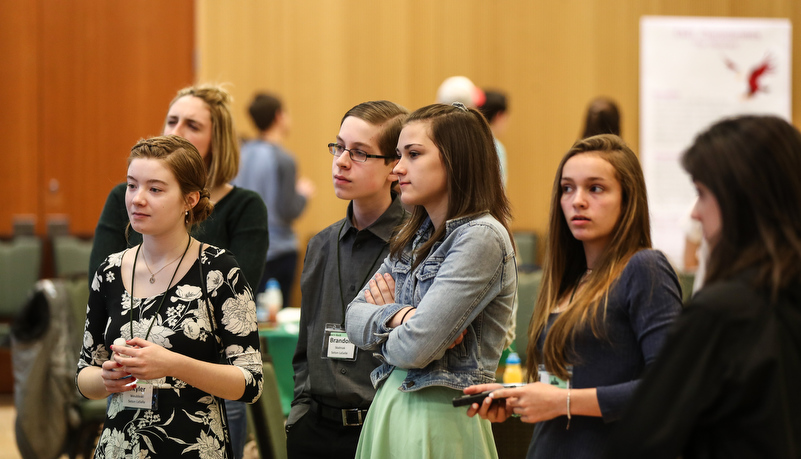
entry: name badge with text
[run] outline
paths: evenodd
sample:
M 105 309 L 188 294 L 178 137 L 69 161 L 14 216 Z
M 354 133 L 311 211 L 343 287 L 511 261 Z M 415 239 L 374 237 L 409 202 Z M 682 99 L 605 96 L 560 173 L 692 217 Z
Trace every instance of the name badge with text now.
M 151 384 L 146 381 L 136 381 L 136 386 L 133 390 L 122 393 L 122 404 L 127 409 L 142 409 L 153 410 L 157 409 L 157 389 Z
M 554 375 L 547 371 L 544 364 L 538 364 L 538 378 L 539 382 L 546 384 L 552 385 L 564 389 L 571 388 L 570 379 L 566 381 Z M 572 365 L 567 365 L 568 376 L 572 379 L 573 369 Z
M 354 361 L 356 360 L 357 347 L 349 340 L 344 329 L 340 324 L 328 323 L 325 328 L 323 343 L 323 351 L 322 353 L 323 359 L 330 359 Z

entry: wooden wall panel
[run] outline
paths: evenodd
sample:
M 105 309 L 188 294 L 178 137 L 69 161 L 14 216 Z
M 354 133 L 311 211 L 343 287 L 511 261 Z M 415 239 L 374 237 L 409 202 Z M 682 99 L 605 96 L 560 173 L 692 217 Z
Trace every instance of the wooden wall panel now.
M 0 235 L 9 235 L 13 214 L 36 214 L 40 233 L 48 214 L 68 214 L 74 232 L 91 233 L 109 188 L 123 179 L 126 152 L 138 138 L 159 133 L 167 104 L 177 89 L 192 82 L 196 38 L 199 81 L 230 82 L 237 125 L 245 136 L 254 134 L 244 108 L 255 90 L 268 89 L 282 94 L 296 122 L 288 146 L 298 155 L 301 172 L 318 182 L 318 194 L 297 226 L 303 241 L 341 215 L 345 206 L 331 194 L 330 160 L 323 145 L 336 135 L 341 114 L 360 100 L 391 98 L 411 109 L 430 103 L 440 82 L 449 75 L 466 74 L 479 84 L 509 91 L 512 115 L 505 139 L 510 161 L 509 193 L 514 207 L 516 229 L 544 230 L 551 184 L 558 159 L 578 134 L 587 100 L 600 93 L 617 98 L 622 107 L 624 136 L 637 150 L 638 128 L 639 19 L 643 15 L 786 17 L 801 25 L 801 4 L 793 0 L 597 0 L 553 2 L 542 0 L 485 1 L 365 0 L 274 0 L 263 2 L 218 2 L 206 0 L 119 2 L 81 0 L 62 4 L 57 2 L 0 0 L 0 59 L 0 92 L 5 108 L 0 115 L 0 132 L 4 139 L 4 168 L 0 168 L 0 193 L 8 199 L 0 208 Z M 795 31 L 793 73 L 801 71 L 801 35 Z M 801 122 L 801 91 L 794 91 L 793 119 Z
M 199 80 L 231 81 L 237 125 L 246 136 L 254 134 L 245 110 L 255 90 L 267 89 L 280 93 L 293 115 L 294 128 L 287 145 L 297 154 L 301 173 L 315 179 L 319 191 L 296 226 L 303 241 L 342 215 L 345 206 L 331 193 L 330 162 L 323 145 L 336 135 L 341 115 L 355 103 L 384 97 L 413 109 L 432 102 L 439 83 L 450 75 L 465 74 L 478 84 L 508 91 L 512 118 L 504 142 L 508 150 L 510 167 L 508 191 L 514 207 L 514 229 L 545 230 L 549 196 L 557 162 L 579 134 L 587 102 L 597 94 L 617 98 L 623 111 L 623 136 L 638 150 L 639 80 L 639 22 L 642 15 L 673 15 L 789 18 L 798 26 L 801 22 L 801 4 L 795 0 L 742 1 L 738 0 L 517 0 L 490 2 L 479 0 L 389 0 L 377 2 L 369 0 L 284 0 L 226 3 L 209 0 L 198 0 Z M 801 68 L 801 36 L 797 30 L 793 39 L 795 75 Z M 794 121 L 801 122 L 801 90 L 793 94 Z
M 42 208 L 45 214 L 68 214 L 72 231 L 79 233 L 92 233 L 108 192 L 114 185 L 124 180 L 127 156 L 131 146 L 140 138 L 159 134 L 168 104 L 177 90 L 193 81 L 194 20 L 192 2 L 151 2 L 111 2 L 91 1 L 48 4 L 42 15 L 43 29 L 39 93 L 41 98 L 41 151 L 49 159 L 43 162 L 40 186 L 44 194 Z
M 4 165 L 0 169 L 0 194 L 4 202 L 0 206 L 0 234 L 10 234 L 12 230 L 12 216 L 22 214 L 36 214 L 37 196 L 34 191 L 37 181 L 37 142 L 38 138 L 37 125 L 38 109 L 36 93 L 38 38 L 37 33 L 38 6 L 36 2 L 19 2 L 12 0 L 0 0 L 0 46 L 0 83 L 0 100 L 4 106 L 0 113 L 0 136 L 3 140 L 0 156 Z
M 64 2 L 35 1 L 19 2 L 9 0 L 2 3 L 14 13 L 0 15 L 0 58 L 12 65 L 2 65 L 3 99 L 12 108 L 1 113 L 0 135 L 14 145 L 2 155 L 15 167 L 5 167 L 0 174 L 3 196 L 15 196 L 12 204 L 0 206 L 0 234 L 10 234 L 12 215 L 20 213 L 36 214 L 38 233 L 45 232 L 45 222 L 55 214 L 69 217 L 71 232 L 91 235 L 110 188 L 124 180 L 127 156 L 131 146 L 140 138 L 160 133 L 167 106 L 177 90 L 194 81 L 194 1 L 161 2 L 152 0 L 136 2 L 110 2 L 95 0 Z

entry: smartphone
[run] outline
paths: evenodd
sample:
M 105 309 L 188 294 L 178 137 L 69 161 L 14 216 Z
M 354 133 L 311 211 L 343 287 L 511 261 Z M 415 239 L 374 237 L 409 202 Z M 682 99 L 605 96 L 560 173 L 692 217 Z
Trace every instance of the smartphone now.
M 487 396 L 495 390 L 489 390 L 477 394 L 465 395 L 458 397 L 454 398 L 452 401 L 453 406 L 455 407 L 471 405 L 473 403 L 477 403 L 481 404 Z M 516 383 L 514 384 L 504 384 L 503 387 L 506 388 L 519 387 L 525 384 Z M 499 400 L 502 398 L 496 398 Z
M 473 403 L 477 403 L 481 404 L 486 397 L 493 391 L 492 390 L 474 394 L 469 395 L 465 395 L 458 397 L 454 398 L 452 401 L 453 406 L 455 407 L 471 405 Z

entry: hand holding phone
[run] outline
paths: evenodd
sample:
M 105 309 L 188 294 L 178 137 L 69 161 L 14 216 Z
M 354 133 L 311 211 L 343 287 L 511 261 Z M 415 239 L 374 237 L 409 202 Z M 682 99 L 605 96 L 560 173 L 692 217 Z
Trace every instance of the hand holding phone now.
M 465 406 L 471 405 L 473 403 L 477 403 L 481 404 L 486 397 L 494 391 L 490 390 L 475 394 L 467 395 L 460 396 L 453 399 L 452 403 L 454 407 Z
M 465 395 L 457 397 L 452 400 L 453 407 L 466 406 L 470 405 L 473 403 L 477 403 L 481 404 L 486 397 L 497 389 L 494 389 L 475 394 Z M 513 384 L 504 384 L 503 388 L 521 387 L 525 384 L 515 383 Z M 497 398 L 497 400 L 501 400 L 501 398 Z

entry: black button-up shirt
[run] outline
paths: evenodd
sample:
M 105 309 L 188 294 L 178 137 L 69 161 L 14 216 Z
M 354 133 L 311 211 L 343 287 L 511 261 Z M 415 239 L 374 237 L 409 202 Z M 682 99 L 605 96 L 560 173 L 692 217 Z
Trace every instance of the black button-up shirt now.
M 378 220 L 364 230 L 358 230 L 352 225 L 353 203 L 349 205 L 346 218 L 331 225 L 313 237 L 308 244 L 301 279 L 302 294 L 300 327 L 298 343 L 293 360 L 295 388 L 291 411 L 287 423 L 291 425 L 306 413 L 311 396 L 319 402 L 334 407 L 367 409 L 372 401 L 375 391 L 370 380 L 370 372 L 380 364 L 370 353 L 358 349 L 356 361 L 347 361 L 322 358 L 324 330 L 327 323 L 336 323 L 344 326 L 344 309 L 376 271 L 388 254 L 390 238 L 406 215 L 399 198 L 396 194 L 391 204 Z M 339 245 L 339 261 L 337 255 L 337 245 Z M 342 283 L 338 284 L 340 272 Z

